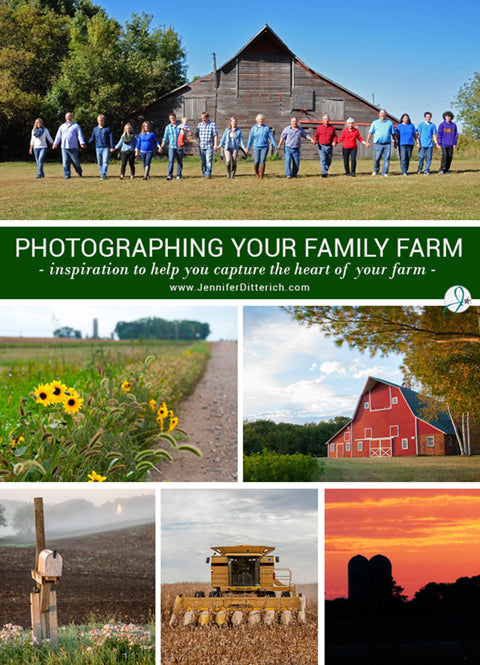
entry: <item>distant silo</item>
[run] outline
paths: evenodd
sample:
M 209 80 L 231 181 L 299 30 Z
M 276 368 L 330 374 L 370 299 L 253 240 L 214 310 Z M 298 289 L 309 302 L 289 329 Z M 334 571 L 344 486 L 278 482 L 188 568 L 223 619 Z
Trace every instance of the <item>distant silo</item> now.
M 367 597 L 370 584 L 369 577 L 369 562 L 363 555 L 355 555 L 348 563 L 348 599 L 354 601 L 359 601 L 363 600 Z
M 93 337 L 94 339 L 98 339 L 98 320 L 99 319 L 95 318 L 93 320 Z

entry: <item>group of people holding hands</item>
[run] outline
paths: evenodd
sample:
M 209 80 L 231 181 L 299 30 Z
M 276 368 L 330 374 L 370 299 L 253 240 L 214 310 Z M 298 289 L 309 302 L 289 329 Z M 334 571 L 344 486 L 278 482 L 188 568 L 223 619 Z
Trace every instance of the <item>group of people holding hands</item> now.
M 257 114 L 255 125 L 251 128 L 246 145 L 236 118 L 232 116 L 220 140 L 216 124 L 210 118 L 208 113 L 204 112 L 194 134 L 185 118 L 178 122 L 175 113 L 171 113 L 161 143 L 152 130 L 150 122 L 144 120 L 140 132 L 136 135 L 130 123 L 125 124 L 120 140 L 115 144 L 111 128 L 105 125 L 105 115 L 100 115 L 87 143 L 80 127 L 69 112 L 53 140 L 41 118 L 36 119 L 31 133 L 30 154 L 34 154 L 37 165 L 37 178 L 44 177 L 44 162 L 49 142 L 54 150 L 61 147 L 64 178 L 70 179 L 72 164 L 78 176 L 82 175 L 78 149 L 94 144 L 101 180 L 106 178 L 111 153 L 119 149 L 121 162 L 120 179 L 124 179 L 128 163 L 132 180 L 135 176 L 135 158 L 141 157 L 144 170 L 142 179 L 149 180 L 151 163 L 155 150 L 168 155 L 167 180 L 173 180 L 176 161 L 176 179 L 182 179 L 184 144 L 195 135 L 198 141 L 203 176 L 209 180 L 212 176 L 213 154 L 223 147 L 228 179 L 236 175 L 238 154 L 240 150 L 247 156 L 252 149 L 255 176 L 260 179 L 264 177 L 267 155 L 270 149 L 278 151 L 283 147 L 285 154 L 285 174 L 287 179 L 296 178 L 299 170 L 302 138 L 318 146 L 322 177 L 327 178 L 335 146 L 341 143 L 345 175 L 355 177 L 358 142 L 368 148 L 373 141 L 374 153 L 373 177 L 378 174 L 383 159 L 382 176 L 388 176 L 392 145 L 399 150 L 402 175 L 407 176 L 414 145 L 418 144 L 419 154 L 418 173 L 430 174 L 434 144 L 443 151 L 439 174 L 448 174 L 458 138 L 457 126 L 453 122 L 453 113 L 448 111 L 443 114 L 443 121 L 438 128 L 432 122 L 432 113 L 425 112 L 424 121 L 415 127 L 407 113 L 403 114 L 397 127 L 388 119 L 385 109 L 381 109 L 377 118 L 370 127 L 365 141 L 361 135 L 352 117 L 348 118 L 339 137 L 328 115 L 323 116 L 313 138 L 299 124 L 298 117 L 292 116 L 289 126 L 283 128 L 278 145 L 270 128 L 265 123 L 264 114 Z

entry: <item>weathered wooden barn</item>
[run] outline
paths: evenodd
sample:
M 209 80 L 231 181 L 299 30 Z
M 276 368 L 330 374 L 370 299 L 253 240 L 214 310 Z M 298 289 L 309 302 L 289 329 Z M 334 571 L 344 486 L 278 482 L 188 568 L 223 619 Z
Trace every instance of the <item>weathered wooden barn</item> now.
M 367 381 L 358 401 L 352 420 L 327 442 L 329 457 L 380 457 L 430 455 L 455 455 L 459 453 L 455 429 L 446 413 L 437 409 L 435 414 L 429 418 L 425 402 L 418 393 L 406 387 L 397 385 L 384 380 L 370 377 Z
M 162 135 L 169 113 L 175 112 L 178 117 L 188 117 L 193 131 L 200 120 L 201 112 L 206 111 L 217 125 L 220 135 L 227 126 L 231 116 L 235 116 L 246 140 L 258 113 L 265 114 L 265 123 L 270 126 L 278 143 L 283 128 L 290 124 L 291 115 L 296 115 L 302 125 L 312 136 L 325 113 L 329 115 L 339 134 L 349 116 L 354 117 L 361 135 L 366 137 L 370 123 L 378 117 L 379 108 L 352 92 L 314 71 L 295 56 L 269 26 L 265 25 L 241 50 L 223 65 L 208 75 L 178 88 L 161 97 L 142 111 L 138 120 L 148 119 L 153 123 L 155 131 Z M 317 155 L 317 148 L 305 140 L 302 152 L 302 157 L 311 158 Z M 359 156 L 369 153 L 362 147 Z

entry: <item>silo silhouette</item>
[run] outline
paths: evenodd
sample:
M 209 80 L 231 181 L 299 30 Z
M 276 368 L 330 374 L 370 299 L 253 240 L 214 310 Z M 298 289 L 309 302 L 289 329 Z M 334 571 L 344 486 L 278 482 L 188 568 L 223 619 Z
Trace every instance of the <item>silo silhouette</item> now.
M 382 555 L 376 555 L 369 560 L 370 578 L 370 597 L 373 602 L 380 603 L 388 600 L 392 598 L 392 568 L 390 560 L 386 557 Z
M 349 600 L 357 602 L 362 600 L 365 601 L 369 594 L 370 581 L 369 564 L 368 560 L 363 555 L 355 555 L 348 563 L 348 596 Z

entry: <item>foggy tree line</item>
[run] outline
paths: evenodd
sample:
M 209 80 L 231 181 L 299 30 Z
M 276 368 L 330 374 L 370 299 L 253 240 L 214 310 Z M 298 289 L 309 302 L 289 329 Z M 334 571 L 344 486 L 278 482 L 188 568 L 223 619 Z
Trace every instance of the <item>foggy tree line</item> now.
M 97 524 L 101 521 L 110 522 L 118 516 L 118 505 L 122 507 L 121 514 L 123 519 L 143 518 L 151 514 L 153 518 L 153 503 L 150 495 L 141 495 L 133 497 L 125 498 L 120 497 L 116 500 L 107 502 L 98 506 L 85 499 L 71 499 L 58 503 L 45 505 L 45 518 L 51 529 L 58 529 L 67 525 L 86 526 L 90 523 Z M 12 516 L 7 520 L 5 516 L 5 506 L 0 505 L 0 526 L 8 526 L 19 535 L 30 535 L 34 533 L 34 511 L 33 502 L 22 502 L 13 509 Z
M 316 457 L 327 457 L 326 442 L 342 427 L 351 419 L 341 416 L 337 417 L 317 423 L 294 424 L 290 423 L 276 423 L 270 420 L 260 420 L 244 423 L 243 431 L 244 447 L 244 453 L 248 455 L 266 450 L 272 450 L 282 455 L 299 453 Z
M 148 317 L 129 322 L 122 321 L 117 323 L 114 331 L 119 339 L 151 339 L 174 340 L 203 340 L 207 338 L 210 333 L 210 327 L 208 323 L 202 323 L 195 321 L 184 320 L 168 321 L 164 319 L 155 317 Z
M 148 317 L 129 322 L 121 321 L 116 324 L 114 332 L 120 340 L 131 339 L 156 340 L 184 340 L 189 341 L 206 339 L 211 332 L 209 324 L 196 321 L 182 320 L 168 321 L 164 319 L 156 317 Z M 82 335 L 80 331 L 68 326 L 64 326 L 54 330 L 53 336 L 60 338 L 70 338 L 81 339 Z

